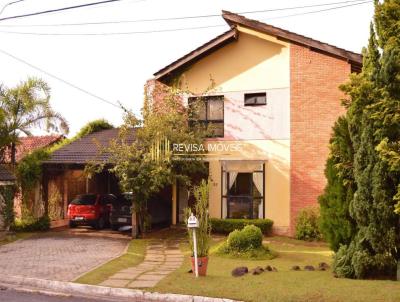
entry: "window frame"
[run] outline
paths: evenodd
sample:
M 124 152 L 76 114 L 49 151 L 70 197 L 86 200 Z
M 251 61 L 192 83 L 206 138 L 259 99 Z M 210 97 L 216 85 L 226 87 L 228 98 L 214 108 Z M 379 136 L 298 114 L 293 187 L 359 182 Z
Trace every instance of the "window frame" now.
M 225 170 L 224 169 L 222 165 L 221 166 L 221 219 L 229 219 L 229 197 L 236 196 L 234 195 L 230 195 L 229 192 L 229 172 Z M 249 195 L 252 199 L 252 209 L 254 206 L 254 201 L 257 200 L 262 200 L 262 207 L 263 211 L 262 214 L 262 218 L 255 217 L 249 218 L 252 219 L 265 219 L 265 163 L 263 163 L 262 166 L 262 170 L 256 170 L 251 173 L 262 173 L 263 177 L 263 192 L 259 192 L 263 195 L 260 197 L 254 197 L 253 192 L 253 187 L 252 185 L 251 191 L 251 195 Z M 226 193 L 224 196 L 223 192 L 224 181 L 223 183 L 223 181 L 224 173 L 226 173 Z M 223 204 L 225 198 L 227 203 L 226 208 L 226 217 L 223 217 Z M 244 172 L 242 173 L 246 173 L 248 172 Z M 242 172 L 237 172 L 240 173 Z
M 253 92 L 251 93 L 245 93 L 244 96 L 244 106 L 266 106 L 267 104 L 267 92 Z M 265 103 L 247 103 L 246 105 L 246 97 L 261 97 L 261 96 L 265 97 Z
M 190 106 L 191 102 L 194 100 L 202 100 L 205 104 L 205 119 L 198 119 L 194 121 L 201 123 L 207 127 L 211 124 L 222 124 L 222 134 L 220 135 L 210 135 L 206 137 L 211 138 L 223 138 L 224 136 L 225 131 L 224 124 L 224 119 L 225 101 L 224 103 L 225 98 L 224 95 L 214 95 L 210 96 L 193 96 L 188 98 L 188 105 Z M 209 110 L 208 101 L 211 99 L 218 99 L 222 101 L 222 119 L 210 120 L 209 117 Z

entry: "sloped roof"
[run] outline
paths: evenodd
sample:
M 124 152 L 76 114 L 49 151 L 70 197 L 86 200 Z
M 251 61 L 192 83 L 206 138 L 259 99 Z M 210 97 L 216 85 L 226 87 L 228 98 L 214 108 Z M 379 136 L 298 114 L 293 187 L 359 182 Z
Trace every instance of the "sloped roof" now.
M 8 166 L 4 164 L 0 164 L 0 182 L 12 182 L 16 180 L 15 176 L 14 175 L 10 170 Z
M 229 43 L 237 40 L 238 36 L 236 29 L 238 25 L 253 29 L 275 37 L 278 39 L 292 43 L 303 45 L 313 50 L 319 51 L 328 55 L 334 56 L 345 60 L 359 68 L 361 67 L 362 61 L 362 57 L 360 54 L 350 51 L 301 35 L 258 21 L 250 19 L 240 15 L 227 11 L 222 11 L 222 16 L 226 22 L 230 25 L 231 29 L 206 43 L 154 73 L 155 79 L 164 82 L 167 80 L 177 72 L 191 65 L 202 58 L 208 55 Z
M 49 135 L 47 136 L 36 136 L 24 137 L 20 138 L 20 144 L 17 145 L 16 159 L 17 163 L 19 161 L 25 156 L 29 153 L 37 149 L 49 146 L 55 143 L 64 138 L 64 136 L 62 135 Z
M 275 37 L 282 40 L 303 45 L 309 47 L 314 50 L 318 50 L 327 54 L 333 55 L 352 62 L 360 64 L 362 63 L 362 57 L 360 54 L 341 48 L 298 34 L 292 32 L 284 29 L 280 28 L 255 20 L 249 19 L 243 16 L 227 11 L 222 11 L 222 15 L 224 19 L 229 25 L 234 26 L 240 25 L 254 29 Z
M 231 42 L 237 40 L 238 34 L 236 29 L 232 29 L 227 31 L 204 44 L 187 54 L 182 57 L 159 70 L 154 75 L 157 79 L 161 78 L 179 68 L 183 68 L 190 65 L 218 49 Z
M 100 161 L 106 161 L 109 157 L 109 153 L 103 153 L 101 149 L 108 146 L 111 141 L 118 138 L 119 130 L 118 128 L 113 128 L 92 133 L 68 144 L 53 152 L 50 159 L 44 162 L 46 164 L 86 164 L 91 161 L 95 160 Z M 131 144 L 134 140 L 134 131 L 132 134 L 127 137 L 127 142 Z

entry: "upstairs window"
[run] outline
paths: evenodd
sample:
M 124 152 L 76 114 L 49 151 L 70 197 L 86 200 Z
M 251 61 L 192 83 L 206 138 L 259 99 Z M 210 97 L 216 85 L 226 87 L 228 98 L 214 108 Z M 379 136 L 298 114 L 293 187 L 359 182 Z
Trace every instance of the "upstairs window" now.
M 189 97 L 189 106 L 193 109 L 194 115 L 192 121 L 200 122 L 210 129 L 212 133 L 208 136 L 213 137 L 224 137 L 224 96 L 206 96 L 204 97 Z
M 253 106 L 266 105 L 267 103 L 267 96 L 266 92 L 263 92 L 259 93 L 246 93 L 244 96 L 244 105 L 247 106 Z

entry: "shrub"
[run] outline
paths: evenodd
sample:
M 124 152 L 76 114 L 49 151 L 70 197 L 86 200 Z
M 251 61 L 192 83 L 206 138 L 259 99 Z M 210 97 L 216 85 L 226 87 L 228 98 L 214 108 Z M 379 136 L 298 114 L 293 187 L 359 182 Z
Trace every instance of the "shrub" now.
M 230 233 L 227 240 L 220 244 L 216 250 L 217 255 L 244 259 L 259 260 L 271 259 L 275 257 L 271 252 L 268 247 L 262 244 L 262 240 L 263 236 L 261 230 L 257 227 L 253 225 L 247 225 L 241 230 L 235 230 Z
M 49 229 L 50 227 L 50 220 L 48 216 L 43 216 L 37 219 L 32 219 L 34 218 L 23 220 L 15 220 L 11 228 L 13 231 L 20 232 L 28 232 L 45 231 Z
M 194 210 L 199 224 L 199 226 L 196 231 L 197 247 L 197 251 L 198 257 L 207 257 L 209 253 L 210 244 L 211 236 L 211 228 L 209 215 L 208 211 L 209 199 L 209 184 L 204 180 L 202 180 L 199 186 L 195 186 L 193 189 L 193 194 L 195 198 L 196 202 Z M 188 233 L 190 245 L 193 254 L 194 253 L 193 242 L 193 234 L 191 229 L 188 229 Z M 186 221 L 191 213 L 191 211 L 188 207 L 185 211 Z
M 253 225 L 259 228 L 263 234 L 268 235 L 272 232 L 273 221 L 269 219 L 225 219 L 211 218 L 211 222 L 212 232 L 217 233 L 224 234 L 228 234 L 235 230 L 239 230 L 243 229 L 247 225 Z
M 301 210 L 297 216 L 295 229 L 296 233 L 296 238 L 300 240 L 312 241 L 313 240 L 320 240 L 322 237 L 319 228 L 319 212 L 317 208 L 310 207 Z
M 230 250 L 234 251 L 241 252 L 247 251 L 259 248 L 262 246 L 262 234 L 261 229 L 253 225 L 247 225 L 241 230 L 235 230 L 229 234 L 227 241 L 227 246 Z

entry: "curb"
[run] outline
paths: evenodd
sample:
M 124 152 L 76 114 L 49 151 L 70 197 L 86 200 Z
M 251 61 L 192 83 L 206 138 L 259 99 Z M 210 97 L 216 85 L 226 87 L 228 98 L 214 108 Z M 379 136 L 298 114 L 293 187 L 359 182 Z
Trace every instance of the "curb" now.
M 133 289 L 115 288 L 100 286 L 81 284 L 69 282 L 32 278 L 12 276 L 1 276 L 0 281 L 1 283 L 10 285 L 31 287 L 55 291 L 68 294 L 101 296 L 115 298 L 131 298 L 138 302 L 219 302 L 238 302 L 230 299 L 186 295 L 174 294 L 166 294 L 155 292 L 149 292 Z

